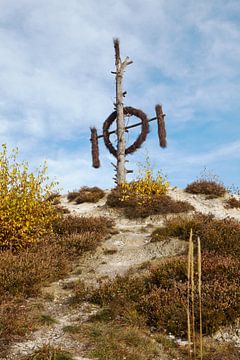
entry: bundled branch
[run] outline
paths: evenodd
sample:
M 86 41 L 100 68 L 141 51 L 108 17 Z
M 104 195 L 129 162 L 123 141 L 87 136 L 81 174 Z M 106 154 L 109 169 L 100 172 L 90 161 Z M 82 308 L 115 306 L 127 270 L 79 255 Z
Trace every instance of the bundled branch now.
M 113 40 L 114 44 L 115 54 L 115 65 L 117 65 L 118 61 L 120 58 L 120 43 L 118 38 L 114 38 Z
M 92 166 L 95 168 L 99 168 L 100 166 L 99 151 L 98 142 L 98 138 L 97 131 L 95 127 L 94 127 L 92 128 L 91 129 L 91 134 L 92 152 Z
M 166 136 L 166 132 L 164 116 L 161 105 L 157 104 L 155 107 L 156 115 L 158 126 L 158 134 L 160 146 L 163 148 L 166 148 L 167 146 Z

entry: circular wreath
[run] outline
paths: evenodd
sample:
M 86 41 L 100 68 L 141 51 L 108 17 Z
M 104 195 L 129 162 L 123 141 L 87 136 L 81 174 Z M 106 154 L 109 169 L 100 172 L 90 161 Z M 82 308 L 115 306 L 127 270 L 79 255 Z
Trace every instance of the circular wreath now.
M 141 119 L 142 124 L 141 125 L 141 132 L 134 143 L 132 145 L 125 149 L 125 155 L 130 154 L 134 152 L 139 148 L 140 148 L 142 144 L 146 139 L 147 135 L 149 131 L 149 125 L 148 120 L 146 114 L 142 111 L 138 109 L 136 109 L 132 107 L 124 107 L 124 114 L 127 116 L 131 116 L 133 115 Z M 105 121 L 103 125 L 103 132 L 104 142 L 111 154 L 117 158 L 117 151 L 110 141 L 110 138 L 109 129 L 112 124 L 117 117 L 117 111 L 113 111 Z

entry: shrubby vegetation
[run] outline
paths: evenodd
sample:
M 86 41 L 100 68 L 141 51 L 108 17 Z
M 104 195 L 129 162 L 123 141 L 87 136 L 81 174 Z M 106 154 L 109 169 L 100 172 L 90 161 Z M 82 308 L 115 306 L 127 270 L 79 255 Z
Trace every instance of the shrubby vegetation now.
M 97 187 L 90 187 L 84 186 L 78 191 L 69 192 L 67 197 L 70 202 L 74 201 L 76 204 L 80 204 L 86 202 L 95 203 L 97 202 L 104 197 L 105 194 L 103 190 Z
M 183 216 L 178 216 L 165 220 L 164 227 L 156 229 L 152 234 L 152 241 L 158 241 L 166 239 L 168 237 L 177 237 L 183 240 L 188 240 L 191 228 L 193 231 L 193 237 L 196 242 L 198 236 L 200 237 L 203 250 L 211 251 L 225 255 L 232 255 L 240 258 L 240 224 L 238 221 L 231 218 L 220 219 L 216 219 L 211 215 L 205 215 L 198 213 L 191 217 Z
M 34 173 L 29 171 L 29 167 L 27 162 L 17 162 L 18 150 L 14 149 L 9 155 L 5 144 L 0 153 L 0 196 L 1 200 L 0 205 L 0 248 L 5 249 L 9 248 L 14 249 L 25 247 L 37 241 L 47 234 L 51 233 L 52 227 L 52 222 L 56 219 L 57 215 L 56 210 L 50 201 L 46 201 L 55 186 L 52 182 L 48 183 L 48 178 L 46 174 L 47 170 L 46 165 L 39 169 Z
M 185 190 L 186 192 L 194 194 L 203 194 L 207 195 L 209 199 L 210 199 L 223 196 L 226 192 L 226 188 L 222 185 L 215 182 L 216 181 L 197 180 L 188 185 Z
M 129 183 L 125 183 L 112 190 L 107 199 L 107 205 L 111 207 L 122 209 L 125 215 L 129 218 L 144 218 L 152 215 L 174 213 L 179 213 L 194 210 L 193 206 L 186 202 L 180 201 L 174 201 L 170 196 L 166 195 L 170 185 L 165 176 L 163 176 L 159 171 L 155 177 L 149 164 L 142 170 L 141 175 L 135 180 Z
M 36 322 L 32 311 L 24 300 L 27 298 L 39 295 L 43 286 L 64 276 L 72 269 L 75 259 L 87 251 L 95 250 L 101 240 L 108 236 L 113 223 L 105 218 L 81 218 L 65 215 L 65 210 L 59 207 L 59 195 L 54 189 L 55 183 L 49 182 L 46 165 L 34 173 L 30 172 L 28 164 L 17 160 L 18 151 L 14 150 L 8 155 L 7 148 L 4 144 L 0 156 L 0 195 L 1 199 L 0 208 L 0 319 L 0 337 L 7 344 L 12 337 L 25 334 L 29 330 L 33 330 Z
M 229 198 L 228 200 L 226 200 L 225 204 L 225 208 L 230 209 L 235 209 L 233 208 L 239 209 L 240 207 L 240 200 L 239 200 L 234 197 Z
M 187 186 L 185 190 L 186 192 L 194 194 L 202 194 L 206 195 L 208 199 L 211 199 L 223 196 L 227 193 L 227 189 L 226 188 L 219 179 L 218 176 L 215 175 L 210 172 L 208 172 L 206 168 L 204 170 L 198 179 Z
M 46 345 L 41 348 L 41 349 L 34 351 L 34 353 L 23 358 L 25 359 L 22 360 L 73 360 L 73 358 L 70 353 L 63 350 L 59 348 L 55 348 L 49 345 Z
M 133 275 L 129 274 L 123 277 L 118 277 L 101 285 L 97 290 L 93 291 L 90 297 L 91 300 L 108 308 L 112 318 L 117 317 L 122 321 L 129 324 L 144 323 L 155 330 L 172 333 L 179 337 L 186 337 L 187 333 L 187 315 L 185 317 L 187 305 L 187 261 L 186 257 L 178 257 L 149 267 L 150 274 Z M 203 322 L 203 330 L 204 334 L 211 334 L 221 326 L 235 321 L 239 314 L 240 308 L 240 295 L 238 290 L 240 283 L 240 264 L 239 260 L 233 257 L 226 257 L 218 255 L 213 258 L 210 253 L 204 253 L 202 257 L 202 300 Z M 197 327 L 199 328 L 198 308 L 196 306 L 196 311 L 195 315 Z M 198 303 L 197 294 L 195 294 L 196 300 L 196 304 Z

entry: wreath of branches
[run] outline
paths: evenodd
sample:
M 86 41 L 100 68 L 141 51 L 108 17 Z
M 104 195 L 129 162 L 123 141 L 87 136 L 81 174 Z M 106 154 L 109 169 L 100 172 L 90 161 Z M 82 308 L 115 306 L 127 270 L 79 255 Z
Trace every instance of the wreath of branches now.
M 142 111 L 138 109 L 136 109 L 132 107 L 124 107 L 124 114 L 127 116 L 135 116 L 141 119 L 142 124 L 141 125 L 141 132 L 134 143 L 124 150 L 126 155 L 133 153 L 139 148 L 140 148 L 143 143 L 146 139 L 147 135 L 149 131 L 149 125 L 148 120 L 146 114 Z M 109 127 L 110 129 L 110 127 L 117 117 L 117 111 L 113 111 L 105 121 L 103 125 L 103 132 L 104 142 L 110 153 L 117 158 L 117 150 L 113 145 L 110 140 Z

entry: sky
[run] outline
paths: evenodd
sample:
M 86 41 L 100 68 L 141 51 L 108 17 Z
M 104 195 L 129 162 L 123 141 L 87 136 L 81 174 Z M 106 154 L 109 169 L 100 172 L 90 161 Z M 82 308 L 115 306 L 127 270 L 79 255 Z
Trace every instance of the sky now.
M 149 134 L 141 149 L 128 157 L 128 169 L 133 169 L 136 177 L 138 166 L 149 156 L 152 168 L 166 174 L 171 184 L 182 188 L 200 176 L 204 171 L 217 176 L 227 186 L 240 186 L 240 9 L 239 0 L 81 0 L 0 0 L 0 144 L 6 143 L 9 149 L 18 147 L 22 159 L 27 160 L 33 169 L 47 160 L 50 178 L 59 181 L 59 187 L 64 193 L 85 185 L 106 188 L 114 187 L 112 164 L 115 160 L 99 139 L 101 168 L 96 170 L 91 167 L 90 126 L 96 126 L 100 135 L 103 122 L 113 110 L 115 98 L 114 60 L 113 37 L 119 37 L 122 60 L 128 55 L 134 63 L 127 67 L 124 77 L 125 105 L 141 109 L 150 118 L 155 116 L 154 109 L 157 103 L 162 104 L 166 117 L 168 148 L 164 149 L 159 148 L 156 124 L 151 123 Z M 138 134 L 139 128 L 127 135 L 128 145 Z

